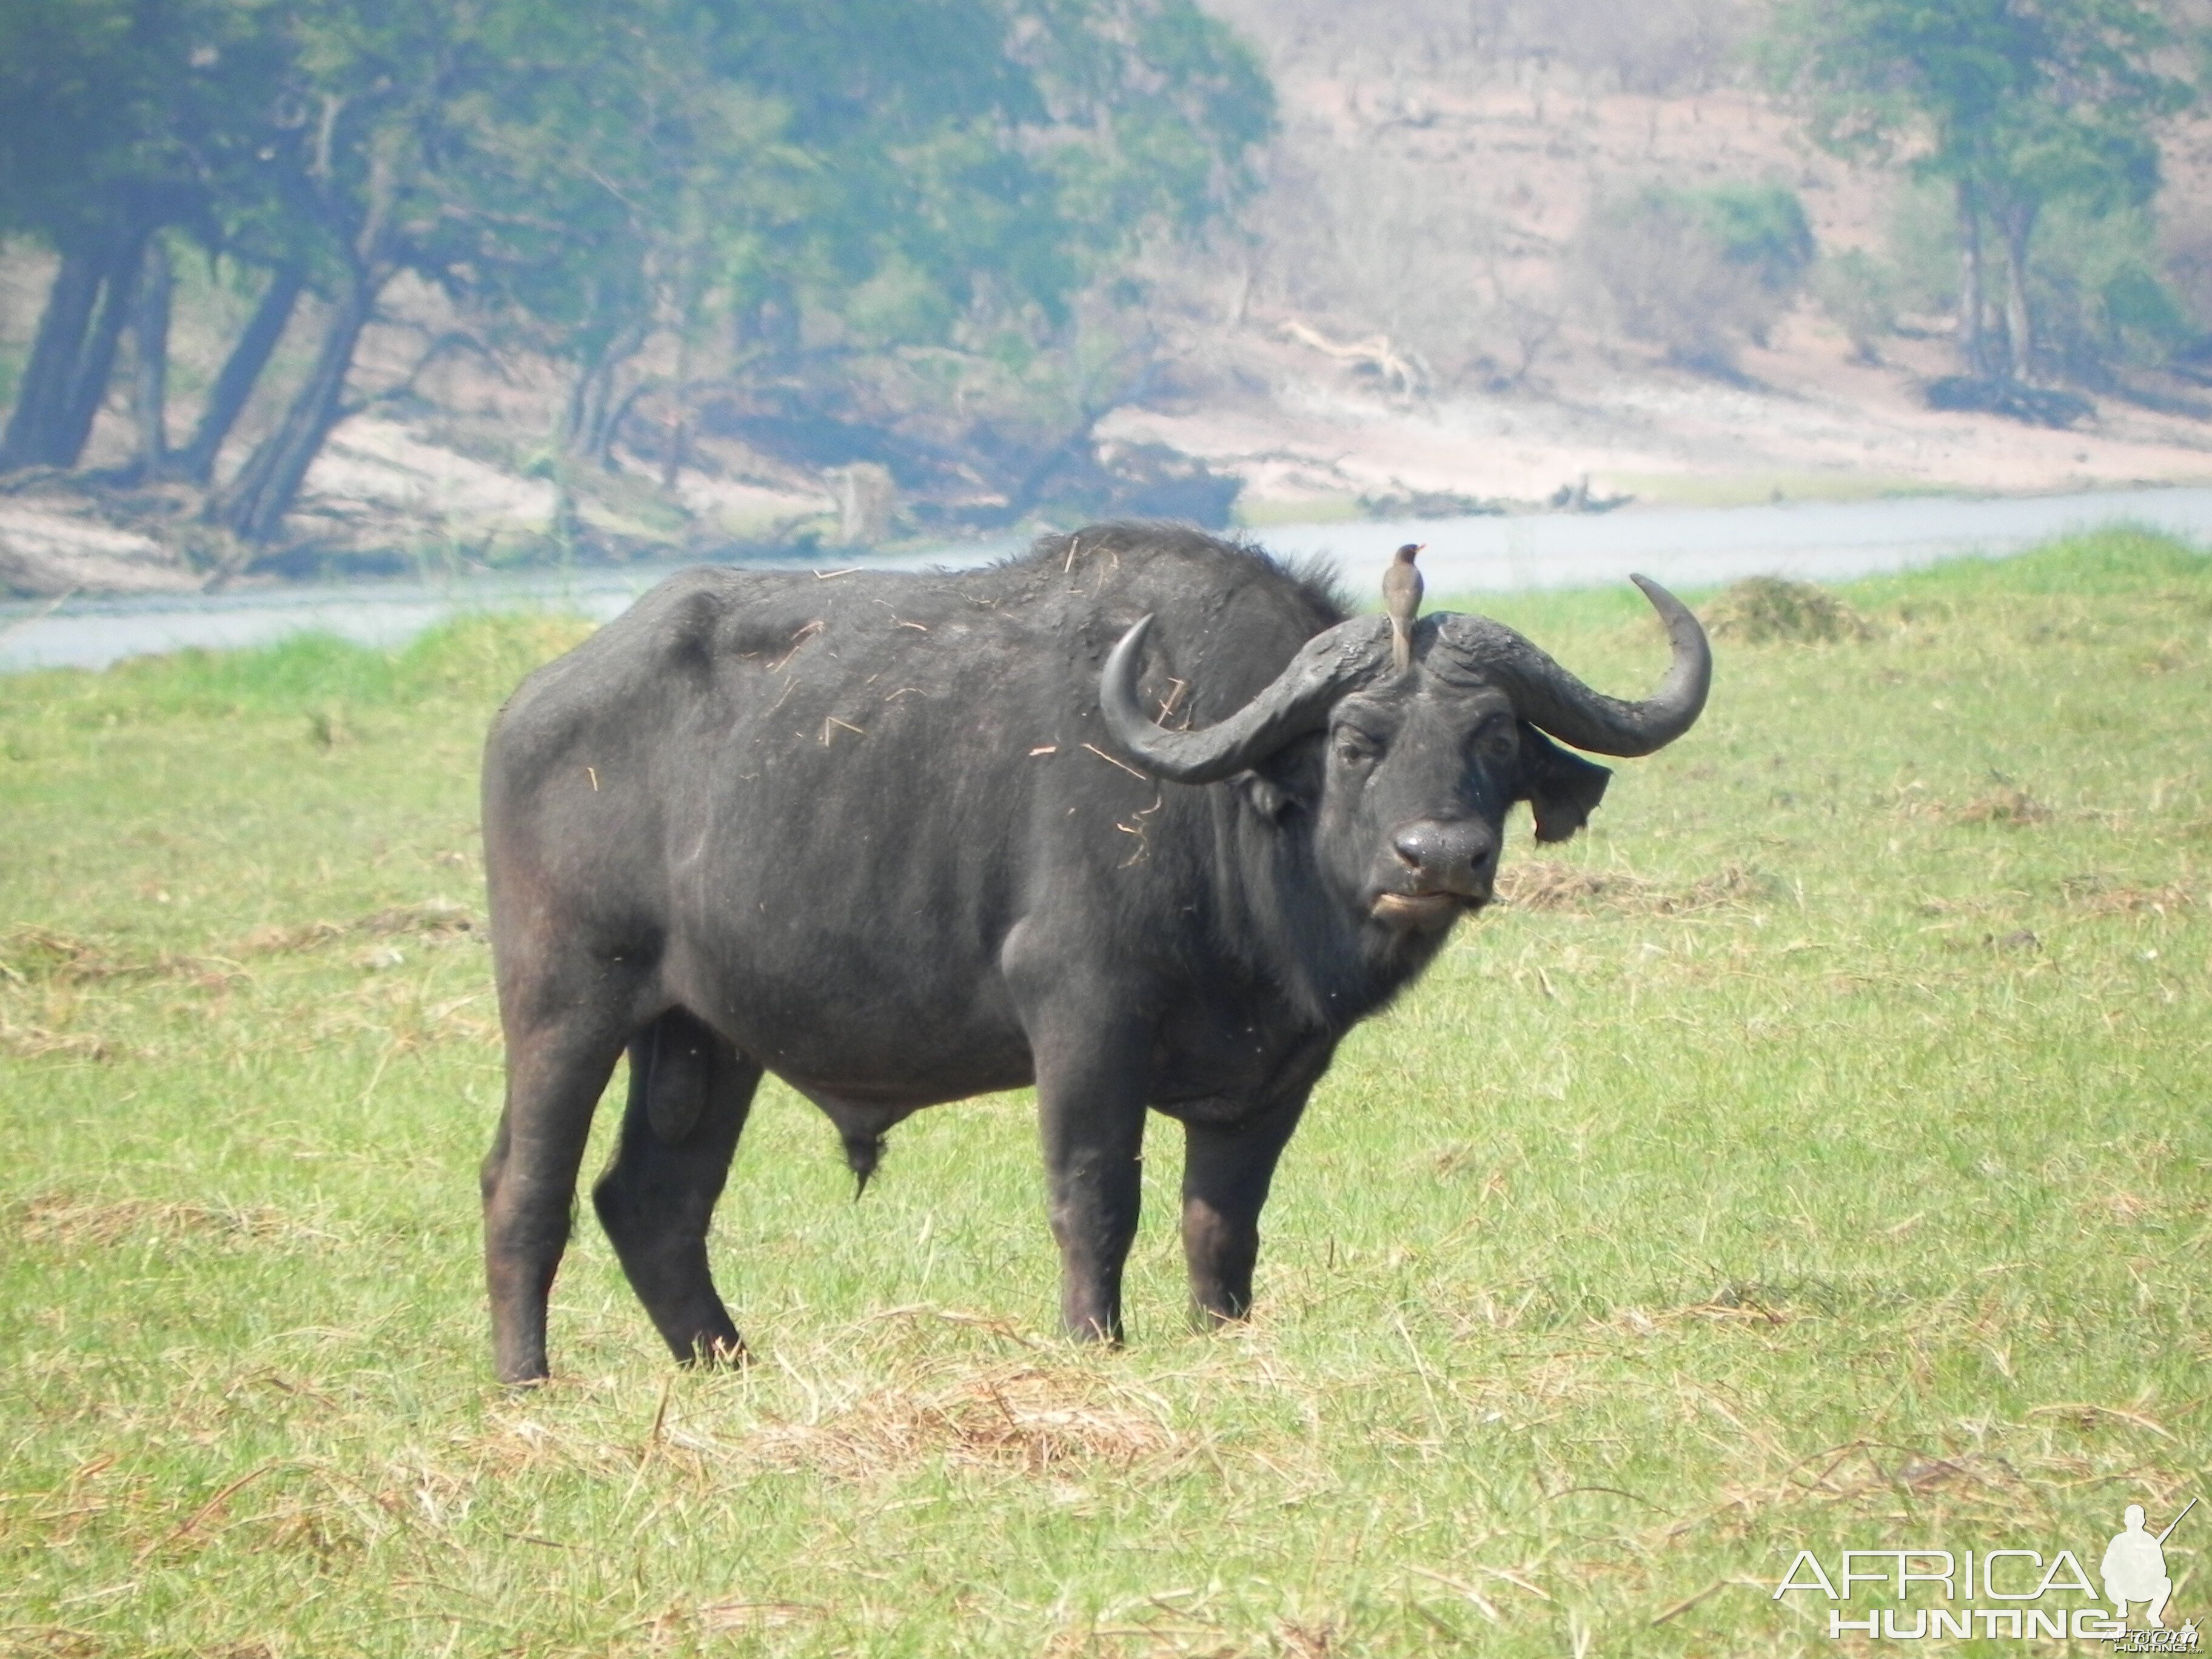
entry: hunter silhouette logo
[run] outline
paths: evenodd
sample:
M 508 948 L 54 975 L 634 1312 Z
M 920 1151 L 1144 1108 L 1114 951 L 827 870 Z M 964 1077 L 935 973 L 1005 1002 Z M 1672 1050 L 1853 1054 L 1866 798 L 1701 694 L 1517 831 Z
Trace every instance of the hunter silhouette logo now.
M 2162 1615 L 2172 1587 L 2164 1563 L 2163 1544 L 2196 1502 L 2195 1498 L 2155 1540 L 2145 1529 L 2145 1512 L 2141 1505 L 2129 1505 L 2124 1514 L 2124 1530 L 2111 1539 L 2100 1567 L 2106 1596 L 2114 1605 L 2119 1619 L 2124 1625 L 2130 1602 L 2146 1602 L 2144 1620 L 2150 1628 L 2165 1628 Z
M 2172 1629 L 2165 1621 L 2174 1583 L 2165 1558 L 2165 1545 L 2198 1501 L 2192 1498 L 2160 1534 L 2148 1531 L 2142 1505 L 2129 1504 L 2099 1564 L 2102 1596 L 2074 1551 L 2062 1548 L 2047 1559 L 2040 1550 L 2009 1547 L 1958 1552 L 1927 1547 L 1844 1550 L 1832 1576 L 1812 1550 L 1800 1550 L 1772 1595 L 1778 1601 L 1794 1592 L 1817 1592 L 1833 1602 L 1849 1603 L 1863 1585 L 1889 1589 L 1897 1605 L 1867 1608 L 1856 1618 L 1839 1606 L 1828 1609 L 1827 1634 L 1835 1639 L 1849 1632 L 1870 1638 L 1905 1641 L 1939 1637 L 2026 1639 L 2063 1638 L 2106 1641 L 2112 1652 L 2199 1653 L 2202 1638 L 2194 1620 Z M 2142 1626 L 2129 1626 L 2130 1608 L 2142 1608 Z

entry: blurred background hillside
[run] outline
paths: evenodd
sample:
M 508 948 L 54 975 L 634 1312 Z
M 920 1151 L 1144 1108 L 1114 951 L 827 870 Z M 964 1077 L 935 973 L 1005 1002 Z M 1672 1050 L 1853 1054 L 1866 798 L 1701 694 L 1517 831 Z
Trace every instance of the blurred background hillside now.
M 2212 131 L 2201 110 L 2207 0 L 1967 0 L 1940 11 L 1894 0 L 1658 0 L 1629 9 L 1580 0 L 0 0 L 0 585 L 29 593 L 1000 536 L 1118 513 L 1226 524 L 1399 514 L 2200 480 L 2212 472 Z

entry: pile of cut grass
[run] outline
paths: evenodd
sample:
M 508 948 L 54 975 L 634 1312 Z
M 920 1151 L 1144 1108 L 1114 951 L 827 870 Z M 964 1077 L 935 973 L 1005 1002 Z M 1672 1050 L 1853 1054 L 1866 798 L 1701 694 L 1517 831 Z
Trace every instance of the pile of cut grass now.
M 1865 619 L 1832 594 L 1815 585 L 1769 575 L 1749 578 L 1729 586 L 1704 608 L 1703 620 L 1710 635 L 1716 641 L 1760 644 L 1780 642 L 1824 643 L 1868 638 L 1871 630 Z
M 1462 930 L 1418 990 L 1347 1041 L 1278 1181 L 1252 1328 L 1214 1340 L 1182 1334 L 1172 1126 L 1158 1125 L 1125 1353 L 1076 1352 L 1051 1335 L 1054 1276 L 1027 1100 L 1004 1096 L 921 1115 L 857 1206 L 828 1127 L 785 1090 L 764 1089 L 717 1224 L 717 1270 L 762 1361 L 744 1375 L 674 1375 L 588 1219 L 556 1292 L 556 1384 L 514 1397 L 488 1381 L 473 1181 L 501 1088 L 473 820 L 483 725 L 521 667 L 576 635 L 557 620 L 473 620 L 392 656 L 307 640 L 273 651 L 0 679 L 0 1650 L 39 1655 L 656 1654 L 1685 1654 L 1831 1652 L 1825 1599 L 1771 1592 L 1799 1548 L 2069 1547 L 2092 1565 L 2128 1501 L 2163 1522 L 2207 1481 L 2205 1260 L 2212 1233 L 2212 567 L 2189 549 L 2124 532 L 1840 590 L 1875 634 L 1815 648 L 1723 644 L 1711 709 L 1687 739 L 1620 773 L 1589 836 L 1540 860 L 1516 839 L 1511 901 Z M 1608 690 L 1649 683 L 1665 647 L 1629 588 L 1489 605 Z M 2209 1587 L 2192 1520 L 2166 1546 L 2179 1613 L 2201 1617 Z

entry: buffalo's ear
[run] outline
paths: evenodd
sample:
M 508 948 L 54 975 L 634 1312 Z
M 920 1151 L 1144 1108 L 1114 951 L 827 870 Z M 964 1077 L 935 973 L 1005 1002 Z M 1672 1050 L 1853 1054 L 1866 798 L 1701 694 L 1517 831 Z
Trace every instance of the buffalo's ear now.
M 1255 807 L 1279 824 L 1297 810 L 1311 811 L 1320 796 L 1323 769 L 1321 738 L 1314 735 L 1296 739 L 1262 759 L 1237 780 Z
M 1520 724 L 1522 779 L 1518 798 L 1530 801 L 1538 842 L 1564 842 L 1582 828 L 1603 799 L 1612 772 L 1558 745 L 1526 721 Z

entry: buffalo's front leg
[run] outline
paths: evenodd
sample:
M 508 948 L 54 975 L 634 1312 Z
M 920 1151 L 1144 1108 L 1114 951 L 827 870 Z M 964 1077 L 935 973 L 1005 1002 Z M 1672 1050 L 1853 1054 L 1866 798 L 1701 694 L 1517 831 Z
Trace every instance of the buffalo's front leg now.
M 677 1358 L 686 1363 L 735 1361 L 744 1357 L 742 1340 L 712 1282 L 705 1237 L 763 1069 L 687 1012 L 673 1009 L 631 1041 L 629 1100 L 617 1153 L 592 1191 L 595 1208 L 639 1298 Z
M 1138 1224 L 1151 1027 L 1139 1020 L 1100 1013 L 1102 999 L 1067 994 L 1027 1012 L 1034 1056 L 1051 1227 L 1062 1258 L 1061 1315 L 1065 1329 L 1078 1340 L 1119 1342 L 1123 1335 L 1120 1294 L 1123 1268 Z
M 1141 1194 L 1141 1156 L 1155 1021 L 1137 1011 L 1126 983 L 1091 965 L 1070 964 L 1059 948 L 1066 929 L 1033 916 L 1016 925 L 1001 952 L 1001 967 L 1030 1048 L 1048 1190 L 1048 1216 L 1062 1260 L 1061 1315 L 1065 1330 L 1079 1340 L 1118 1342 L 1122 1339 L 1121 1288 L 1124 1264 L 1136 1231 Z
M 1050 1083 L 1041 1074 L 1038 1086 L 1051 1226 L 1062 1258 L 1061 1316 L 1064 1328 L 1079 1340 L 1122 1340 L 1121 1286 L 1124 1266 L 1138 1226 L 1146 1104 L 1121 1078 L 1066 1078 Z
M 1244 1318 L 1251 1307 L 1253 1275 L 1259 1246 L 1258 1221 L 1279 1158 L 1301 1117 L 1306 1097 L 1303 1092 L 1248 1121 L 1228 1128 L 1197 1122 L 1186 1124 L 1186 1157 L 1182 1190 L 1182 1238 L 1189 1277 L 1193 1323 L 1201 1329 Z

